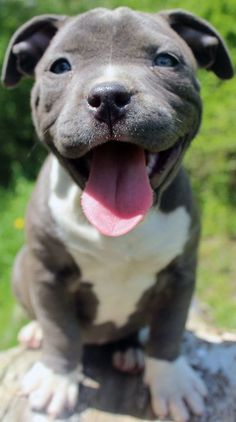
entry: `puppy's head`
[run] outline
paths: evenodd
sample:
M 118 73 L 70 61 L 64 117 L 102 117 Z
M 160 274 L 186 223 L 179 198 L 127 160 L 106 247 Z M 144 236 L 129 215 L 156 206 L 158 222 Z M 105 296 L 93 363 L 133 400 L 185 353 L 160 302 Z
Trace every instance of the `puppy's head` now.
M 214 72 L 219 78 L 226 79 L 232 77 L 233 71 L 226 47 L 218 33 L 204 21 L 186 12 L 179 10 L 167 11 L 154 15 L 135 12 L 124 7 L 113 11 L 97 9 L 76 17 L 52 16 L 41 16 L 34 18 L 18 30 L 11 40 L 6 57 L 3 72 L 3 82 L 8 86 L 15 86 L 23 75 L 35 75 L 35 83 L 32 93 L 33 118 L 39 137 L 54 153 L 83 191 L 82 204 L 87 218 L 104 234 L 115 236 L 128 232 L 141 220 L 152 204 L 154 189 L 157 197 L 171 181 L 177 172 L 185 150 L 197 132 L 201 118 L 201 102 L 199 94 L 199 85 L 195 77 L 196 67 L 203 67 Z

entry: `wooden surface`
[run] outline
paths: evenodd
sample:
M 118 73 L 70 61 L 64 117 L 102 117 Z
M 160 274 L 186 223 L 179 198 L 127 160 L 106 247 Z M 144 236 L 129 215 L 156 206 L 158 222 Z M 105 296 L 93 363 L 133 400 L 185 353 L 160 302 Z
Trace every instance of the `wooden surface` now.
M 107 347 L 85 348 L 84 359 L 84 370 L 87 378 L 80 387 L 80 400 L 75 414 L 68 416 L 61 420 L 72 422 L 132 422 L 158 420 L 153 415 L 149 405 L 149 394 L 142 382 L 142 376 L 126 376 L 112 369 L 111 364 L 111 349 Z M 187 355 L 190 362 L 204 379 L 209 391 L 209 395 L 206 405 L 206 411 L 204 417 L 200 418 L 192 417 L 190 422 L 236 422 L 236 335 L 217 334 L 212 332 L 200 322 L 196 321 L 192 323 L 193 332 L 186 332 L 183 343 L 183 353 Z M 20 348 L 16 348 L 0 353 L 0 422 L 46 422 L 50 421 L 43 415 L 30 412 L 27 406 L 27 401 L 20 396 L 19 383 L 20 378 L 38 357 L 40 352 L 25 351 Z

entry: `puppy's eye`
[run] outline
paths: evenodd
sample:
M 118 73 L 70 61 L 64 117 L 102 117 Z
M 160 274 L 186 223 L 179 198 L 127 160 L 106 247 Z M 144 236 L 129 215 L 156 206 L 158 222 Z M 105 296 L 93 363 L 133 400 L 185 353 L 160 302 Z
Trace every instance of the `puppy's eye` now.
M 179 61 L 176 56 L 173 55 L 169 53 L 159 53 L 154 60 L 154 64 L 155 66 L 164 67 L 174 67 L 179 64 Z
M 68 60 L 64 58 L 60 58 L 53 63 L 50 68 L 50 72 L 57 74 L 60 74 L 68 72 L 71 70 L 71 66 Z

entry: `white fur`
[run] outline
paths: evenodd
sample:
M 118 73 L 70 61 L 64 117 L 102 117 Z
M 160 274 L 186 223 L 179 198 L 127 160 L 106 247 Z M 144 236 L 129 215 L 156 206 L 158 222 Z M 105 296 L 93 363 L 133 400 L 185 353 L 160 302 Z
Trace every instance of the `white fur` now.
M 100 75 L 99 78 L 94 81 L 93 82 L 94 85 L 102 83 L 106 83 L 114 81 L 118 82 L 121 78 L 121 74 L 122 76 L 122 80 L 124 81 L 128 79 L 129 79 L 128 76 L 122 67 L 122 66 L 117 65 L 113 65 L 110 63 L 105 66 L 104 66 L 103 70 Z
M 22 391 L 29 399 L 30 407 L 38 411 L 44 410 L 53 417 L 59 416 L 67 409 L 73 410 L 77 402 L 79 389 L 78 383 L 79 379 L 79 370 L 77 369 L 64 375 L 56 373 L 41 362 L 36 362 L 24 377 L 22 381 Z
M 164 418 L 169 415 L 177 422 L 185 422 L 189 420 L 189 415 L 188 406 L 194 414 L 201 415 L 204 410 L 204 404 L 203 399 L 207 394 L 206 388 L 203 382 L 195 371 L 191 368 L 183 357 L 179 357 L 175 361 L 171 362 L 152 358 L 146 358 L 144 380 L 150 388 L 152 405 L 154 413 L 158 416 Z
M 117 80 L 118 76 L 118 71 L 116 70 L 118 70 L 116 66 L 110 64 L 104 68 L 104 74 L 101 76 L 105 79 L 110 81 L 111 80 Z
M 18 340 L 22 346 L 23 346 L 30 349 L 37 349 L 41 347 L 43 339 L 43 334 L 42 329 L 38 322 L 38 321 L 33 320 L 21 328 L 21 329 L 18 335 Z
M 134 310 L 143 293 L 156 282 L 156 274 L 182 252 L 188 238 L 190 218 L 184 207 L 180 207 L 174 211 L 167 214 L 151 208 L 144 220 L 133 230 L 124 236 L 112 238 L 101 235 L 86 219 L 80 206 L 81 196 L 81 191 L 54 157 L 51 174 L 49 205 L 54 219 L 58 228 L 58 233 L 65 243 L 67 248 L 81 269 L 83 280 L 93 283 L 94 292 L 98 298 L 99 305 L 95 323 L 100 324 L 110 321 L 114 322 L 118 327 L 125 324 L 129 316 Z

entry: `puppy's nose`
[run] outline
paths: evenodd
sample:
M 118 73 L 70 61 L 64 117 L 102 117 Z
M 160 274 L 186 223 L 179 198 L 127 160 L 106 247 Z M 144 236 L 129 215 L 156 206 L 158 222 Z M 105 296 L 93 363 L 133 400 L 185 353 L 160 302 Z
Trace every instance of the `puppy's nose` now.
M 131 95 L 129 91 L 122 85 L 116 82 L 108 82 L 99 84 L 93 87 L 88 96 L 87 100 L 90 107 L 94 114 L 94 117 L 98 120 L 107 123 L 109 126 L 114 123 L 125 115 L 127 109 L 127 105 L 129 104 L 131 99 Z

